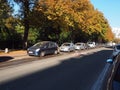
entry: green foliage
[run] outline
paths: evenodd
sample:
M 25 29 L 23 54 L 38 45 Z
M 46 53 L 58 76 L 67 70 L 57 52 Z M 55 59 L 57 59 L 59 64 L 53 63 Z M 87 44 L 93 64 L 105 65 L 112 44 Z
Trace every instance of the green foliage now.
M 0 43 L 0 49 L 3 49 L 7 47 L 10 48 L 20 48 L 21 47 L 21 43 L 22 39 L 20 34 L 18 34 L 16 30 L 15 29 L 15 28 L 17 24 L 17 19 L 12 16 L 12 13 L 13 9 L 12 9 L 10 4 L 12 3 L 7 2 L 10 0 L 0 0 L 0 41 L 1 45 Z
M 0 48 L 4 48 L 5 46 L 5 42 L 7 45 L 7 43 L 10 39 L 11 41 L 12 31 L 14 27 L 12 23 L 13 21 L 14 23 L 14 19 L 12 17 L 12 10 L 8 2 L 6 1 L 8 0 L 0 0 L 0 41 L 1 45 L 0 43 Z M 6 41 L 3 43 L 1 42 Z
M 30 45 L 32 45 L 36 43 L 37 41 L 37 39 L 39 35 L 39 31 L 36 29 L 30 28 L 29 33 L 28 40 Z
M 60 33 L 60 35 L 59 42 L 57 43 L 62 44 L 64 42 L 68 42 L 69 41 L 70 43 L 71 39 L 71 34 L 73 33 L 64 31 Z

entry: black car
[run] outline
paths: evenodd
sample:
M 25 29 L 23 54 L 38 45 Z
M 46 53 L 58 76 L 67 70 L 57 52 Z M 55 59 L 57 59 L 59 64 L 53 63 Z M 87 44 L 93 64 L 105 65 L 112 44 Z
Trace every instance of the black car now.
M 43 41 L 36 43 L 36 44 L 29 48 L 27 50 L 28 55 L 29 55 L 32 56 L 30 55 L 39 56 L 44 56 L 50 54 L 58 54 L 59 52 L 59 48 L 57 43 L 50 41 Z
M 120 54 L 118 54 L 114 59 L 113 55 L 111 58 L 107 59 L 107 62 L 103 70 L 98 78 L 98 79 L 93 86 L 91 90 L 120 90 Z
M 109 90 L 120 90 L 120 55 L 119 53 L 116 57 L 116 59 L 115 57 L 112 65 L 113 67 L 109 78 L 108 89 Z

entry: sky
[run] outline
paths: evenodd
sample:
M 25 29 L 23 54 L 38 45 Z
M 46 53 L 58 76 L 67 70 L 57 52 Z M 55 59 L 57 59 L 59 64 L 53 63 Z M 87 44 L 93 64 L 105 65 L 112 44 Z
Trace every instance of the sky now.
M 119 8 L 120 4 L 120 0 L 90 0 L 94 7 L 96 9 L 102 12 L 107 20 L 108 20 L 108 22 L 112 28 L 120 28 L 120 8 L 119 10 L 120 6 Z

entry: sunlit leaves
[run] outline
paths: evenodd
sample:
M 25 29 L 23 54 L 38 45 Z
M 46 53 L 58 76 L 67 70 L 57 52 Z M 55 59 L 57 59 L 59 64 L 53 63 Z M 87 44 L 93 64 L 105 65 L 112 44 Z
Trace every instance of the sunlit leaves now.
M 76 32 L 77 31 L 81 33 L 79 33 L 75 33 L 73 37 L 78 36 L 82 36 L 84 35 L 87 38 L 85 39 L 99 41 L 101 37 L 102 41 L 108 41 L 113 39 L 113 37 L 110 26 L 109 26 L 108 22 L 105 18 L 103 14 L 97 10 L 95 10 L 93 6 L 90 2 L 89 0 L 40 0 L 36 5 L 34 9 L 37 14 L 39 14 L 35 22 L 39 22 L 39 24 L 41 19 L 41 27 L 45 27 L 44 30 L 47 26 L 48 28 L 46 29 L 50 30 L 51 29 L 48 29 L 50 27 L 54 28 L 54 30 L 67 31 L 68 31 L 68 33 L 72 31 L 72 32 Z M 80 34 L 84 34 L 82 35 L 76 35 L 82 33 Z M 62 33 L 59 33 L 59 37 L 61 34 Z M 79 37 L 82 38 L 84 37 Z M 38 18 L 38 21 L 37 20 Z M 108 33 L 110 34 L 107 34 Z M 91 38 L 88 38 L 89 37 Z

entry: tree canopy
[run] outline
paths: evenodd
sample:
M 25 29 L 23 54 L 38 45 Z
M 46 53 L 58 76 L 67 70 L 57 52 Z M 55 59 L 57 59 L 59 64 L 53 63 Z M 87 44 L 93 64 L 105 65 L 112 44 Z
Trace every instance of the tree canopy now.
M 46 29 L 48 28 L 49 30 L 53 29 L 60 32 L 59 34 L 59 36 L 62 31 L 64 32 L 66 31 L 74 33 L 74 35 L 72 35 L 73 39 L 75 39 L 75 36 L 78 36 L 84 40 L 85 40 L 84 36 L 85 38 L 86 36 L 86 41 L 90 40 L 99 41 L 110 41 L 113 39 L 113 35 L 111 31 L 111 29 L 108 22 L 104 16 L 100 11 L 94 9 L 93 5 L 91 4 L 89 0 L 40 0 L 36 5 L 34 8 L 34 15 L 32 16 L 36 16 L 36 18 L 34 17 L 36 21 L 33 23 L 37 22 L 40 24 L 36 24 L 40 26 L 41 27 L 45 27 L 41 29 Z M 53 33 L 55 33 L 54 31 Z
M 91 4 L 90 0 L 0 0 L 0 30 L 2 30 L 4 28 L 4 32 L 6 32 L 5 30 L 15 30 L 13 31 L 17 34 L 20 34 L 21 41 L 23 42 L 23 48 L 27 48 L 28 44 L 31 44 L 41 40 L 50 40 L 55 41 L 59 43 L 64 43 L 62 42 L 68 41 L 79 42 L 77 41 L 85 42 L 89 41 L 104 42 L 112 41 L 114 37 L 109 24 L 103 13 L 94 8 L 95 7 Z M 12 3 L 15 2 L 14 4 L 18 4 L 20 8 L 20 11 L 19 9 L 18 13 L 20 17 L 16 17 L 12 16 L 13 14 L 13 9 L 11 3 Z M 0 33 L 0 37 L 4 36 L 4 34 L 2 33 Z M 10 33 L 9 37 L 14 32 L 8 32 Z M 4 37 L 8 38 L 7 36 Z

